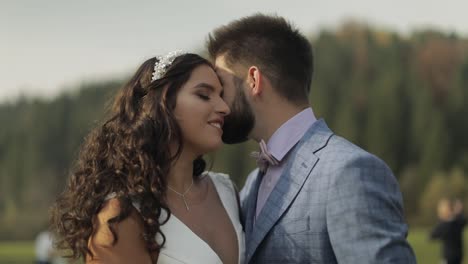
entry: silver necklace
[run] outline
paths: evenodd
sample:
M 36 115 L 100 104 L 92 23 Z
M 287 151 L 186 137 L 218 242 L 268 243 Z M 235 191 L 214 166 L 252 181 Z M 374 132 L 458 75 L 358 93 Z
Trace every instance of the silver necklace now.
M 189 192 L 192 187 L 194 182 L 192 177 L 192 181 L 190 186 L 186 189 L 184 193 L 181 193 L 175 190 L 168 185 L 168 189 L 172 191 L 178 195 L 181 196 L 184 202 L 185 206 L 188 212 L 189 210 L 190 212 L 188 205 L 185 195 Z

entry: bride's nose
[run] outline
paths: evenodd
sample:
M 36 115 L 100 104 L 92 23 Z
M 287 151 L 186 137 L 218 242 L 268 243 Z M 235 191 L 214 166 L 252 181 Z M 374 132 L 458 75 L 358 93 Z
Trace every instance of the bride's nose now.
M 219 101 L 216 106 L 216 112 L 222 114 L 224 116 L 229 115 L 231 111 L 229 107 L 225 101 L 221 98 L 220 97 Z

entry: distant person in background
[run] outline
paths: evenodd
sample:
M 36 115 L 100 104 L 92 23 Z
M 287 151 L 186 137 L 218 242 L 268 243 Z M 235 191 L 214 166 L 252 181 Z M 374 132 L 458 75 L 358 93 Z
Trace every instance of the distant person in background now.
M 437 239 L 442 241 L 442 257 L 445 264 L 457 264 L 462 263 L 463 257 L 463 230 L 466 224 L 466 219 L 463 212 L 463 205 L 461 201 L 457 200 L 452 204 L 450 200 L 444 198 L 439 201 L 437 211 L 439 222 L 432 231 L 430 235 L 430 239 Z
M 41 231 L 37 236 L 35 242 L 35 252 L 36 264 L 50 264 L 52 263 L 53 253 L 53 242 L 51 234 L 47 231 Z

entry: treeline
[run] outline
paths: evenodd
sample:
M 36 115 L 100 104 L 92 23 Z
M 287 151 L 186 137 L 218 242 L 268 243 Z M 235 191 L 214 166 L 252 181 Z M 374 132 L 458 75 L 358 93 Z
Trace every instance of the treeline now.
M 404 195 L 406 215 L 412 224 L 427 224 L 433 222 L 436 202 L 442 196 L 462 198 L 468 206 L 468 121 L 468 39 L 456 35 L 430 31 L 415 32 L 409 36 L 403 36 L 396 33 L 374 29 L 364 25 L 348 23 L 336 30 L 324 30 L 311 38 L 315 53 L 315 70 L 310 101 L 317 116 L 323 118 L 336 133 L 345 137 L 385 160 L 393 170 L 399 181 Z M 116 91 L 123 83 L 119 79 L 104 82 L 81 85 L 72 93 L 67 93 L 50 100 L 23 98 L 14 103 L 0 105 L 0 239 L 30 239 L 37 231 L 46 227 L 48 208 L 65 184 L 71 165 L 86 134 L 102 120 L 106 108 Z M 226 146 L 220 151 L 206 158 L 214 165 L 211 169 L 230 173 L 240 188 L 246 175 L 255 165 L 248 153 L 257 147 L 252 142 L 236 146 Z
M 316 112 L 323 117 L 335 131 L 385 160 L 393 170 L 398 178 L 404 195 L 407 218 L 414 224 L 426 224 L 435 221 L 435 207 L 439 198 L 443 196 L 463 199 L 468 206 L 467 189 L 468 151 L 468 39 L 456 35 L 432 31 L 415 32 L 410 37 L 404 37 L 395 33 L 374 30 L 362 25 L 350 23 L 335 32 L 322 31 L 313 41 L 316 53 L 316 73 L 310 98 Z

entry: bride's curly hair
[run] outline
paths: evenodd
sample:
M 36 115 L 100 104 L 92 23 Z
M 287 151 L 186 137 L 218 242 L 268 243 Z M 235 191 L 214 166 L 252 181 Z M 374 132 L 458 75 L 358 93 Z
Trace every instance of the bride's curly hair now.
M 121 204 L 120 214 L 107 222 L 114 237 L 114 244 L 118 239 L 114 226 L 129 216 L 132 210 L 132 201 L 140 204 L 140 213 L 144 226 L 143 238 L 150 253 L 159 253 L 166 240 L 159 227 L 170 218 L 170 211 L 165 201 L 165 196 L 167 185 L 167 176 L 172 163 L 180 155 L 183 145 L 180 128 L 177 123 L 173 113 L 176 103 L 176 99 L 179 89 L 189 80 L 192 70 L 201 65 L 212 66 L 207 60 L 195 54 L 184 54 L 176 58 L 161 79 L 151 81 L 156 58 L 149 59 L 141 65 L 135 74 L 119 92 L 109 113 L 109 117 L 105 122 L 90 133 L 85 140 L 64 192 L 60 194 L 51 210 L 51 226 L 57 237 L 57 248 L 70 250 L 70 257 L 76 260 L 92 254 L 88 246 L 88 240 L 93 234 L 93 224 L 108 195 L 114 193 Z M 205 169 L 205 161 L 200 157 L 194 161 L 193 177 L 198 177 Z M 178 148 L 175 154 L 170 152 L 170 143 L 175 143 Z M 161 222 L 160 217 L 163 210 L 167 212 L 167 218 Z M 161 235 L 163 239 L 159 244 L 156 240 L 156 235 Z

